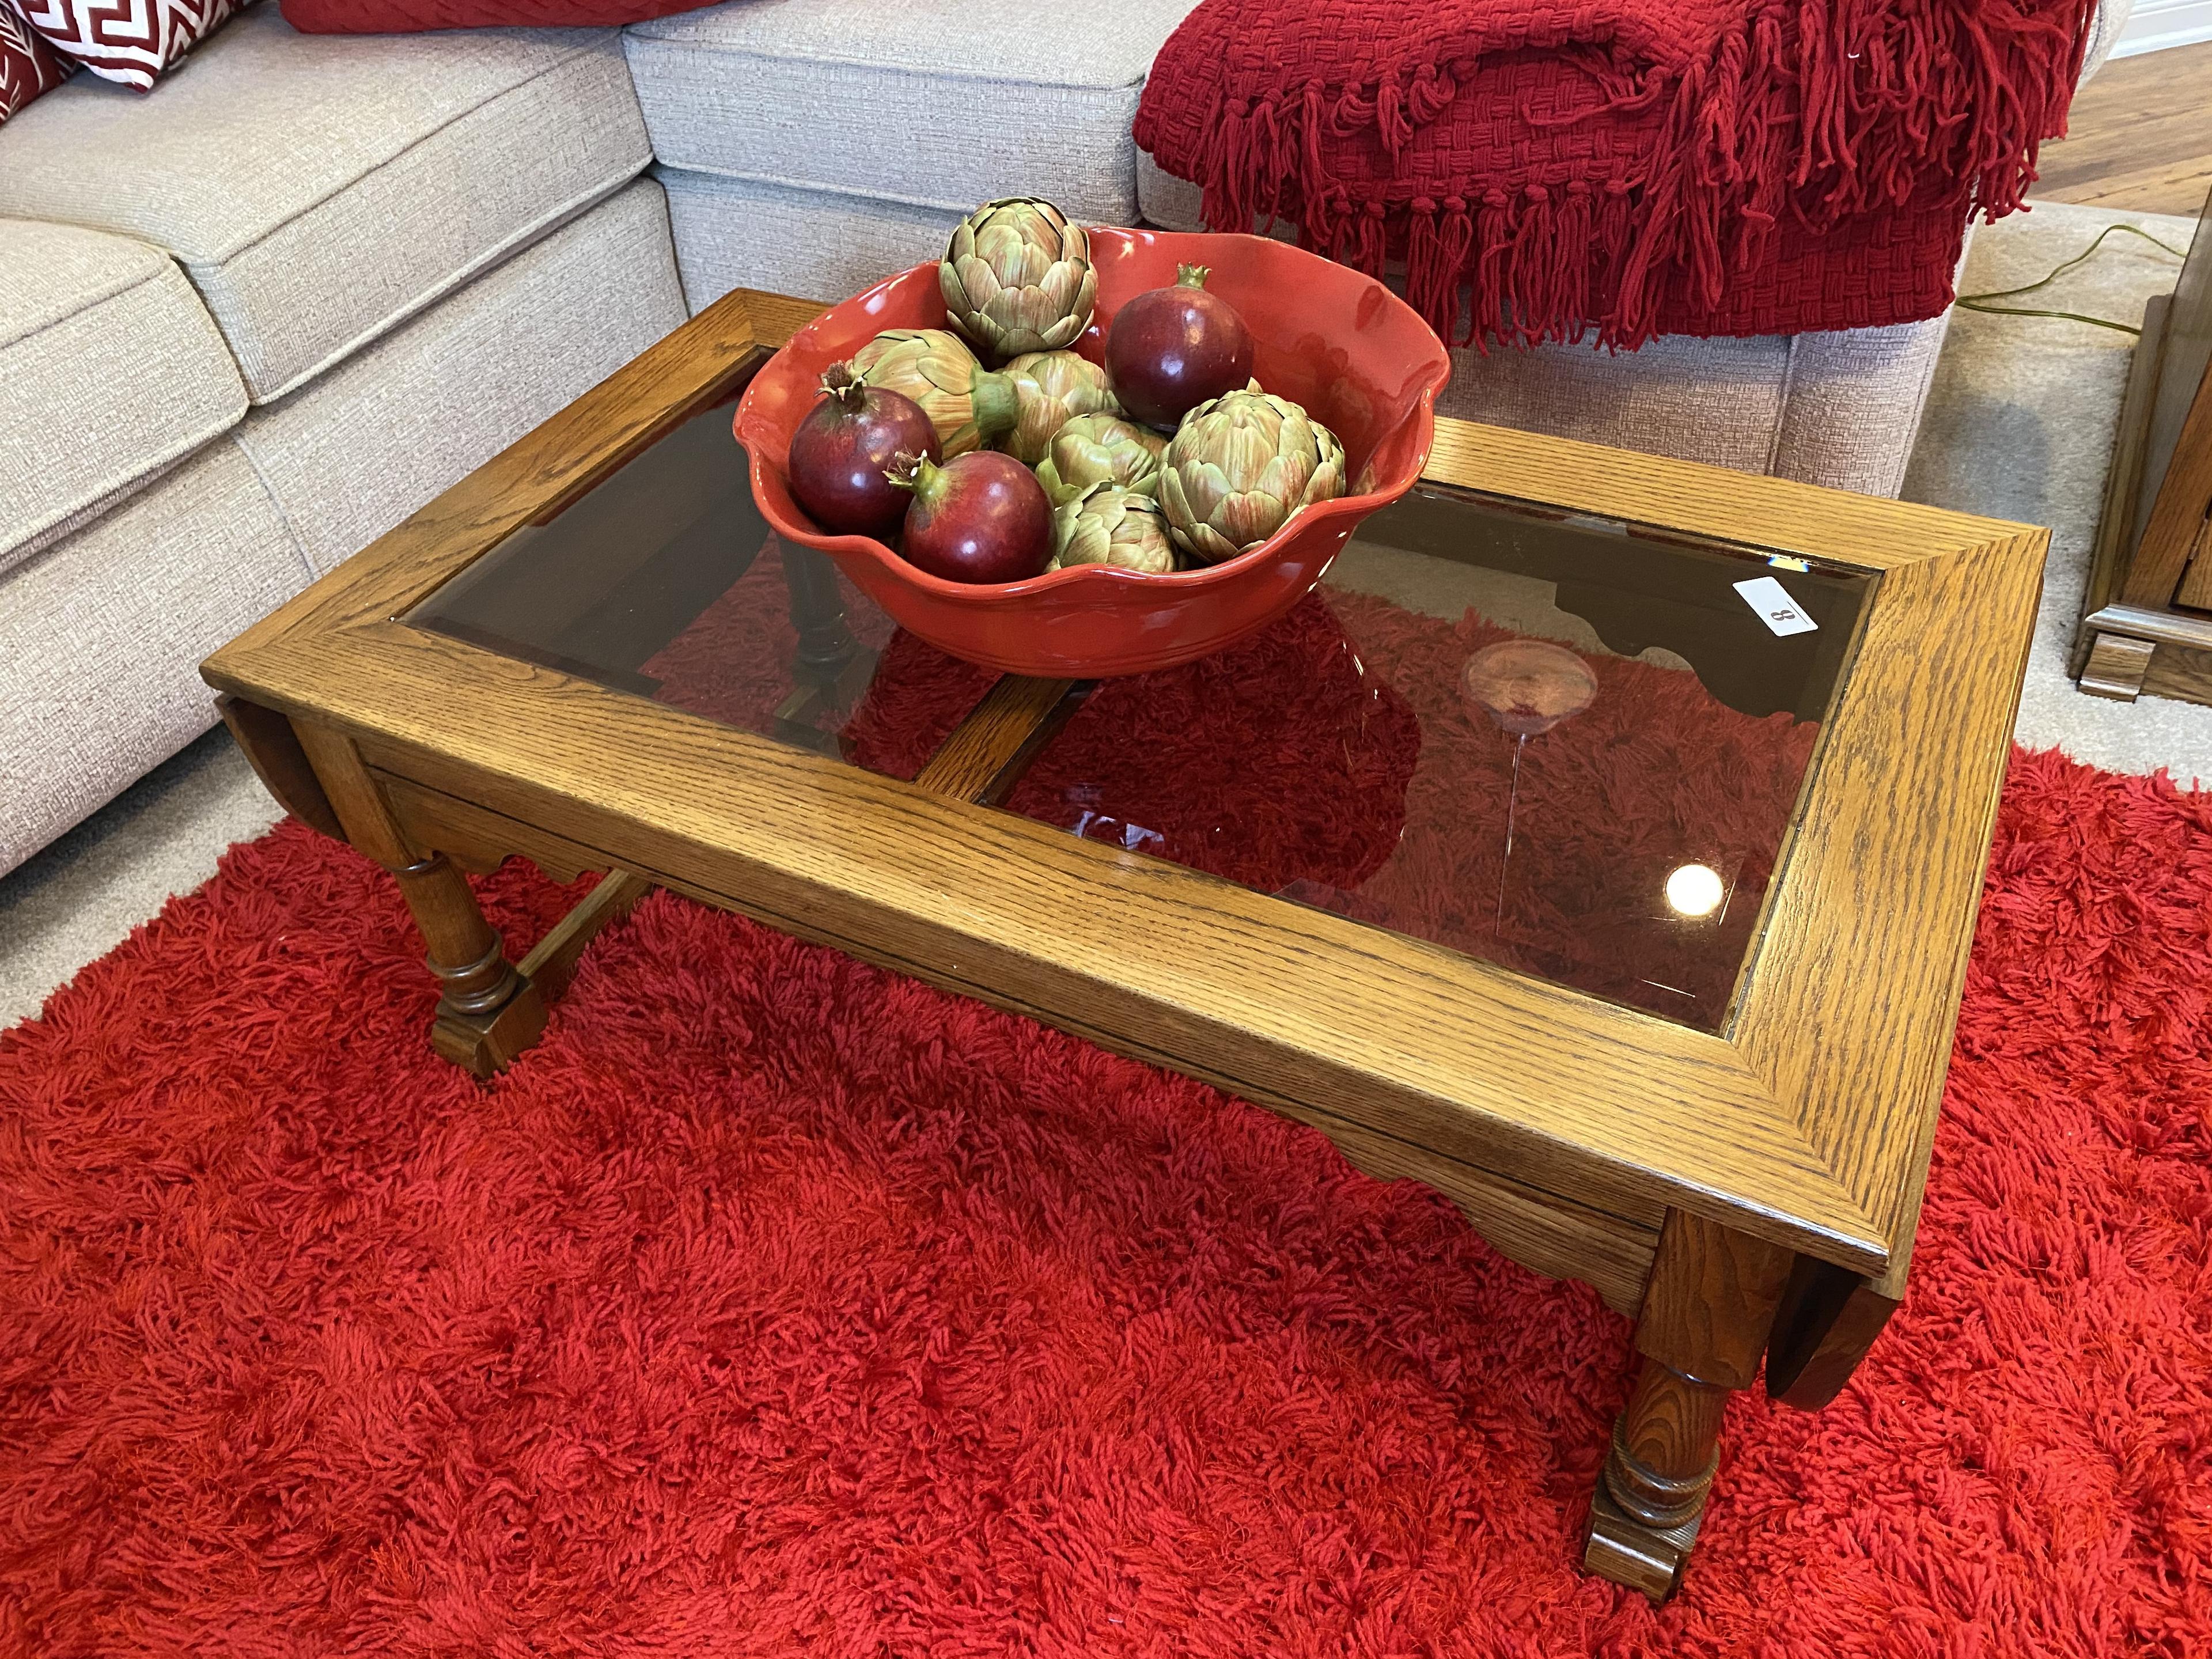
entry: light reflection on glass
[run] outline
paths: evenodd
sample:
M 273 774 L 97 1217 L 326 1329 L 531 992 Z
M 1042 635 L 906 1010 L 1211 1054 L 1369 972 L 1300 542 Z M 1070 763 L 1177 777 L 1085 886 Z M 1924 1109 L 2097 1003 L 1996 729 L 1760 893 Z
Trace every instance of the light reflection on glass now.
M 1678 866 L 1668 875 L 1664 887 L 1668 904 L 1677 915 L 1693 919 L 1707 918 L 1718 909 L 1725 896 L 1725 885 L 1719 873 L 1704 864 L 1692 863 Z

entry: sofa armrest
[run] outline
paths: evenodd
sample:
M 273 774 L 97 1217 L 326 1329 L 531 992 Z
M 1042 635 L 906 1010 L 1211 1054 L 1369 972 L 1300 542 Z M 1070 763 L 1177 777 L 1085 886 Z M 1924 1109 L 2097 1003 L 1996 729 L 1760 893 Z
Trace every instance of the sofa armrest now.
M 2087 83 L 2110 57 L 2134 10 L 2135 0 L 2101 0 L 2091 21 L 2089 39 L 2076 88 Z

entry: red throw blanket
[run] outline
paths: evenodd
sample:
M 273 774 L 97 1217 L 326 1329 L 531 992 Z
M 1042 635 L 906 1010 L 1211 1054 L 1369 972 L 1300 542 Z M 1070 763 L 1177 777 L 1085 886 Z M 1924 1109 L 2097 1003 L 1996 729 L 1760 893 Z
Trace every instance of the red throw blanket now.
M 1134 136 L 1166 171 L 1203 185 L 1208 222 L 1230 230 L 1274 215 L 1295 223 L 1305 245 L 1376 275 L 1402 259 L 1409 299 L 1447 341 L 1598 339 L 1629 349 L 1661 332 L 1737 335 L 1894 324 L 1936 315 L 1947 303 L 1967 215 L 2012 211 L 2032 181 L 2039 141 L 2062 133 L 2094 0 L 1203 0 L 1158 53 L 1141 100 Z

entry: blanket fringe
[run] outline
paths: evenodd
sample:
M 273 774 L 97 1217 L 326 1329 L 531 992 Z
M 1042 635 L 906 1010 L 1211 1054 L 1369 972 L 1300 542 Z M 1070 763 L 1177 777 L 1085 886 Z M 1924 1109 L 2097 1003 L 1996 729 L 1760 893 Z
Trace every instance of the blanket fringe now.
M 1706 52 L 1674 66 L 1628 64 L 1570 42 L 1559 53 L 1586 74 L 1595 95 L 1588 107 L 1534 124 L 1541 130 L 1652 110 L 1659 135 L 1636 176 L 1576 178 L 1571 161 L 1555 161 L 1521 179 L 1469 179 L 1459 195 L 1420 191 L 1405 170 L 1423 131 L 1443 118 L 1481 64 L 1477 55 L 1413 64 L 1350 85 L 1314 77 L 1255 97 L 1227 87 L 1225 60 L 1212 65 L 1216 97 L 1198 122 L 1168 122 L 1152 101 L 1166 52 L 1139 114 L 1137 137 L 1165 166 L 1200 181 L 1211 227 L 1237 231 L 1279 216 L 1297 224 L 1305 244 L 1379 276 L 1393 255 L 1404 258 L 1408 299 L 1445 340 L 1531 344 L 1596 333 L 1601 343 L 1631 349 L 1656 332 L 1661 300 L 1672 285 L 1717 306 L 1733 274 L 1757 269 L 1785 215 L 1814 232 L 1907 203 L 1935 179 L 1955 181 L 1962 209 L 1996 217 L 2017 209 L 2033 180 L 2039 142 L 2058 132 L 2085 49 L 2094 0 L 1756 0 Z M 1332 147 L 1372 136 L 1396 181 L 1362 198 L 1328 170 Z

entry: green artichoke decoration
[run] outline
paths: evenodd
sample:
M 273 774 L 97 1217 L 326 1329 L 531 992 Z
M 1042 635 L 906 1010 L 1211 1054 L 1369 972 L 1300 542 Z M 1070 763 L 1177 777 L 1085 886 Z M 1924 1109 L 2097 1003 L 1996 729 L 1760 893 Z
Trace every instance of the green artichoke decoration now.
M 1187 413 L 1164 453 L 1158 497 L 1176 545 L 1207 564 L 1224 562 L 1269 538 L 1302 507 L 1341 494 L 1346 458 L 1336 437 L 1297 405 L 1270 393 L 1234 390 Z
M 1055 507 L 1079 498 L 1091 486 L 1103 483 L 1156 498 L 1165 438 L 1120 416 L 1103 412 L 1072 417 L 1054 434 L 1036 471 Z
M 1176 568 L 1176 559 L 1158 502 L 1148 495 L 1101 483 L 1058 508 L 1054 520 L 1056 553 L 1048 569 L 1059 569 L 1082 564 L 1103 564 L 1153 574 L 1170 574 Z
M 1050 203 L 1033 198 L 1011 198 L 988 203 L 959 223 L 940 264 L 940 286 L 951 325 L 988 359 L 999 364 L 1021 354 L 1056 349 L 1071 345 L 1090 325 L 1097 285 L 1086 233 Z
M 936 429 L 944 460 L 948 460 L 1013 428 L 1020 413 L 1020 398 L 1011 376 L 986 371 L 959 338 L 943 330 L 892 329 L 881 332 L 860 349 L 845 367 L 849 374 L 869 386 L 903 394 L 922 408 Z
M 1108 386 L 1104 370 L 1071 350 L 1026 353 L 1008 362 L 1003 374 L 1012 382 L 1018 403 L 1017 422 L 998 446 L 1031 468 L 1042 462 L 1053 437 L 1073 418 L 1097 412 L 1118 416 L 1121 408 Z

